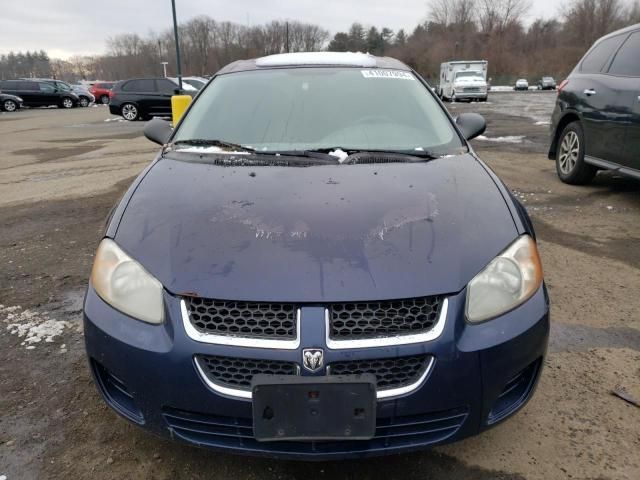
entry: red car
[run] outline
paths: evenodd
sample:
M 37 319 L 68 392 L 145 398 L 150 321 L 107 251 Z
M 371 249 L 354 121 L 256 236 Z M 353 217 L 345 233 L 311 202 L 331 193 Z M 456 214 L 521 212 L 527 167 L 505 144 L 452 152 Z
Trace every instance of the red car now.
M 96 83 L 89 88 L 90 93 L 93 94 L 96 100 L 96 103 L 108 104 L 110 100 L 110 93 L 112 89 L 116 82 L 100 82 Z

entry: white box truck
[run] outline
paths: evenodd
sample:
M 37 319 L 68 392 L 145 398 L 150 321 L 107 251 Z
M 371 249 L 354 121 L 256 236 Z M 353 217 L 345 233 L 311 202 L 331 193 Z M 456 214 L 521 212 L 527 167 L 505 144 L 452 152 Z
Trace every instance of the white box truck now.
M 487 72 L 489 63 L 485 60 L 477 60 L 473 61 L 451 61 L 442 63 L 440 73 L 438 94 L 443 100 L 450 101 L 466 100 L 473 101 L 486 101 L 488 95 Z

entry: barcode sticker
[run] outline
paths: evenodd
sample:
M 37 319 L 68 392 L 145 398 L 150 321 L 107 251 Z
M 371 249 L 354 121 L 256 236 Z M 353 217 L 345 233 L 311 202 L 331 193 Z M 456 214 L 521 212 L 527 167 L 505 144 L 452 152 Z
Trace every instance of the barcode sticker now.
M 405 71 L 393 70 L 379 70 L 361 70 L 363 77 L 368 78 L 387 78 L 394 79 L 415 80 L 415 77 L 410 73 Z

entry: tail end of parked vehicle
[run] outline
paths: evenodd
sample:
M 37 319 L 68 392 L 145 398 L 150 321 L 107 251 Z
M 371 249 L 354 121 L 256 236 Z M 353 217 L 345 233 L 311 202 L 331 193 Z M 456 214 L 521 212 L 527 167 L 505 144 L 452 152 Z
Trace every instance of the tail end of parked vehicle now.
M 172 122 L 175 127 L 179 121 L 191 102 L 192 98 L 190 95 L 175 95 L 171 97 L 172 117 Z

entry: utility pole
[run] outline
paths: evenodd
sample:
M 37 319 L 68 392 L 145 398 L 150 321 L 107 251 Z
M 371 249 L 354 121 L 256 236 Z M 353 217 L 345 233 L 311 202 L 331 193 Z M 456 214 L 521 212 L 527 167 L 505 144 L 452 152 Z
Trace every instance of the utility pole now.
M 286 21 L 286 52 L 288 53 L 290 52 L 289 39 L 289 23 L 290 22 Z
M 182 84 L 182 79 L 181 62 L 179 42 L 178 29 L 177 18 L 176 13 L 175 0 L 172 0 L 172 7 L 173 17 L 174 31 L 176 50 L 177 72 L 179 88 L 182 92 L 183 85 Z

